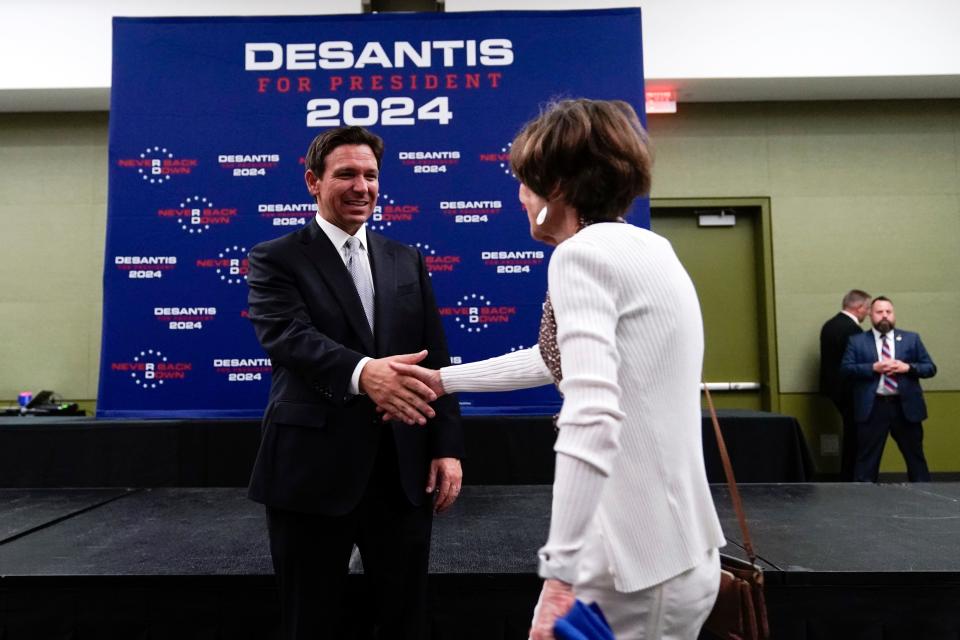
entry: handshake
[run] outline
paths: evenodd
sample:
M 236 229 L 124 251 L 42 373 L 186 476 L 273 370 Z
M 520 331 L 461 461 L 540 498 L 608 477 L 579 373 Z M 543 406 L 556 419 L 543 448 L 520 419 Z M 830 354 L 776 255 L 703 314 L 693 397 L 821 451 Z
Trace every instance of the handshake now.
M 415 424 L 424 425 L 427 420 L 435 416 L 435 410 L 428 404 L 445 394 L 439 371 L 425 368 L 417 365 L 427 356 L 428 351 L 424 350 L 414 354 L 405 354 L 370 360 L 364 365 L 360 375 L 359 386 L 361 393 L 365 393 L 376 405 L 384 420 L 396 419 L 411 425 Z

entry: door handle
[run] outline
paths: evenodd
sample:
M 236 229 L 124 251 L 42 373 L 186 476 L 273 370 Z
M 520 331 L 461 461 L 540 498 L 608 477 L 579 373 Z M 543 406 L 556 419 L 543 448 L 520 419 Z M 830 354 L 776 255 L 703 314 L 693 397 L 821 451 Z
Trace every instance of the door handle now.
M 700 385 L 701 390 L 705 387 L 710 391 L 753 391 L 761 389 L 761 384 L 758 382 L 707 382 Z

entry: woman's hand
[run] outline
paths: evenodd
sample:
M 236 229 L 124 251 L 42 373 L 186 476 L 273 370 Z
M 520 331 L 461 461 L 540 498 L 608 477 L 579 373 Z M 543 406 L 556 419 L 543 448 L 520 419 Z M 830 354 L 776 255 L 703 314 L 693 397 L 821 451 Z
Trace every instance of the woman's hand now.
M 432 369 L 425 368 L 418 365 L 397 361 L 390 362 L 391 367 L 397 374 L 413 377 L 419 380 L 429 387 L 438 397 L 446 394 L 442 382 L 440 371 Z
M 407 363 L 396 360 L 392 360 L 389 365 L 393 372 L 402 377 L 417 380 L 425 385 L 438 397 L 446 394 L 442 384 L 442 380 L 439 370 L 425 368 L 415 364 Z M 376 409 L 383 413 L 383 420 L 403 419 L 402 415 L 398 416 L 391 412 L 387 407 L 380 405 Z
M 567 614 L 574 605 L 575 599 L 571 585 L 555 579 L 546 579 L 544 583 L 536 615 L 534 619 L 530 633 L 530 640 L 554 640 L 553 630 L 557 620 Z

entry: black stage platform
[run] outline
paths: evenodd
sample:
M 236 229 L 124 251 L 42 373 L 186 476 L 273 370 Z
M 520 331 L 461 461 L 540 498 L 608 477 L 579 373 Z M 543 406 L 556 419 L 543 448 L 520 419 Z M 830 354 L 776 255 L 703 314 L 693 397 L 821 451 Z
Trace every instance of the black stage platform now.
M 70 418 L 0 417 L 0 487 L 209 487 L 246 486 L 259 442 L 259 421 L 253 420 L 98 420 L 82 417 Z M 465 483 L 475 485 L 552 484 L 554 431 L 550 417 L 464 417 L 467 458 L 464 462 Z M 718 415 L 739 482 L 800 482 L 813 479 L 814 472 L 808 448 L 796 418 L 778 414 L 743 410 L 721 410 Z M 704 447 L 708 476 L 713 483 L 724 480 L 709 419 L 704 420 Z
M 273 638 L 277 612 L 262 510 L 236 488 L 206 489 L 169 488 L 145 490 L 101 489 L 0 489 L 0 639 L 9 640 L 44 638 L 251 638 Z M 773 637 L 778 640 L 810 639 L 943 640 L 960 638 L 960 484 L 920 485 L 790 484 L 749 485 L 742 488 L 757 547 L 766 568 Z M 535 551 L 546 537 L 550 499 L 549 486 L 467 487 L 452 511 L 436 519 L 431 567 L 432 639 L 524 639 L 539 585 L 535 572 Z M 725 552 L 743 554 L 734 543 L 740 540 L 724 486 L 714 486 L 714 494 L 730 543 Z M 365 617 L 359 603 L 363 577 L 357 574 L 350 582 L 359 634 Z

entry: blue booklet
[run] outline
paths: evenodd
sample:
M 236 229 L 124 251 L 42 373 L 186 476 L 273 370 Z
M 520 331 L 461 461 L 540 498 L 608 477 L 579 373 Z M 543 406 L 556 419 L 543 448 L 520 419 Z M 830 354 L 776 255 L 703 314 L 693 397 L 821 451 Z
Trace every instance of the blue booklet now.
M 615 640 L 614 635 L 599 606 L 595 602 L 588 605 L 577 599 L 574 606 L 566 616 L 557 620 L 554 629 L 554 634 L 557 640 Z

